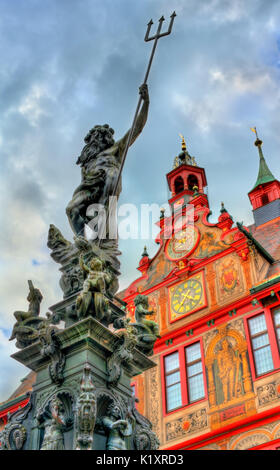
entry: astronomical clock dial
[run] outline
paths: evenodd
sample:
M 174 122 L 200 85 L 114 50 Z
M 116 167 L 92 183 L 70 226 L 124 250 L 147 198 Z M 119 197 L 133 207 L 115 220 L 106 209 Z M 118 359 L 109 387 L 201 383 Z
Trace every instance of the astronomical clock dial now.
M 171 321 L 174 321 L 182 317 L 200 309 L 206 306 L 206 298 L 204 284 L 203 275 L 204 274 L 200 273 L 188 279 L 183 282 L 172 287 L 169 290 L 170 309 L 171 315 Z
M 176 232 L 170 240 L 168 240 L 166 247 L 166 254 L 169 259 L 174 260 L 179 260 L 184 257 L 191 253 L 196 246 L 198 241 L 199 233 L 195 226 L 186 226 L 185 228 L 180 230 Z

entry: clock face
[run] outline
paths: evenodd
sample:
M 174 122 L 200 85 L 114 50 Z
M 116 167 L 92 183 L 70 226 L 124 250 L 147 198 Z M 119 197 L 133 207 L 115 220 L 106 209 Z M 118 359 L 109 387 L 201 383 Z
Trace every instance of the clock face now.
M 175 286 L 171 287 L 169 292 L 170 298 L 170 303 L 171 321 L 174 321 L 180 318 L 197 310 L 206 306 L 206 299 L 204 287 L 203 276 L 201 272 L 199 274 Z
M 185 228 L 180 230 L 175 233 L 171 239 L 167 242 L 166 249 L 166 253 L 169 259 L 174 260 L 178 260 L 186 256 L 191 252 L 192 252 L 197 243 L 199 234 L 198 230 L 193 226 L 186 226 Z

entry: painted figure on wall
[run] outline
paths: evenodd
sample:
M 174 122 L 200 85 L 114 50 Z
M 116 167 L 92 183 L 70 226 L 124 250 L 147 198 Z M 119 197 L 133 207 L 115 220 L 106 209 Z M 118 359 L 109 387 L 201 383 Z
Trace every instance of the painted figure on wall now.
M 252 393 L 252 382 L 248 356 L 248 346 L 245 337 L 243 320 L 236 320 L 230 325 L 221 327 L 208 334 L 204 339 L 204 344 L 206 352 L 205 361 L 207 369 L 207 381 L 210 410 L 216 409 L 218 414 L 211 418 L 212 422 L 211 427 L 213 424 L 213 419 L 217 425 L 220 419 L 220 415 L 221 405 L 237 404 L 244 403 L 251 400 L 250 406 L 254 406 L 255 400 Z M 217 423 L 214 418 L 218 420 Z
M 224 250 L 229 246 L 225 244 L 225 243 L 219 240 L 217 240 L 217 233 L 215 232 L 206 231 L 202 236 L 201 240 L 197 249 L 195 253 L 194 254 L 194 258 L 207 258 L 212 256 Z
M 239 372 L 241 361 L 238 351 L 234 351 L 234 350 L 227 339 L 224 339 L 221 344 L 220 349 L 217 353 L 218 374 L 222 384 L 223 395 L 224 397 L 224 402 L 230 401 L 234 398 L 238 397 L 241 393 L 241 384 L 239 378 Z

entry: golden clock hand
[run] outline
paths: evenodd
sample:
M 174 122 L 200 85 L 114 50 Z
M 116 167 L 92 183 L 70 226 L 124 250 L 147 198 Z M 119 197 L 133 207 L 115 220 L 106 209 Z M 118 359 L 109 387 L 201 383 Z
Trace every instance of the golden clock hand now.
M 190 291 L 188 291 L 184 294 L 181 295 L 185 297 L 184 298 L 180 305 L 179 306 L 178 310 L 180 310 L 180 309 L 183 305 L 187 297 L 188 298 L 190 297 L 188 295 Z
M 184 298 L 180 305 L 179 306 L 178 310 L 182 307 L 187 297 L 187 294 L 182 294 L 182 295 Z
M 187 298 L 191 300 L 195 300 L 193 296 L 188 295 Z

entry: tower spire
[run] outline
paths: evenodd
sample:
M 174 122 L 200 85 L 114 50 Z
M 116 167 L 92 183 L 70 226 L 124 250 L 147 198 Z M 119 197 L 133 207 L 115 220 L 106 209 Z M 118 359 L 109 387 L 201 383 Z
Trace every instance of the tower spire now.
M 187 148 L 186 149 L 186 144 L 184 136 L 181 134 L 178 135 L 181 137 L 182 141 L 181 147 L 183 152 L 186 152 Z
M 269 169 L 263 154 L 262 147 L 263 142 L 259 138 L 257 132 L 256 127 L 250 129 L 256 134 L 256 138 L 255 145 L 258 149 L 260 161 L 259 164 L 259 170 L 257 180 L 253 188 L 254 190 L 257 186 L 270 182 L 275 181 L 276 179 Z
M 179 134 L 179 135 L 181 139 L 181 153 L 177 156 L 175 157 L 173 167 L 174 168 L 178 167 L 180 165 L 184 164 L 193 166 L 197 166 L 195 159 L 195 157 L 192 157 L 188 152 L 185 139 L 183 135 L 181 134 Z

